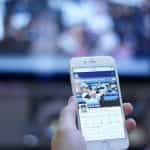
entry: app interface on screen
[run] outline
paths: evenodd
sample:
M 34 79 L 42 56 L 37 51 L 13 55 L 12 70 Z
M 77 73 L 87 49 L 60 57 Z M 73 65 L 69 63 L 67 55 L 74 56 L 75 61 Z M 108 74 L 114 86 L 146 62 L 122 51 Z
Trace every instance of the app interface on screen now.
M 82 133 L 86 141 L 101 140 L 114 139 L 118 139 L 125 138 L 124 127 L 124 121 L 123 121 L 121 109 L 120 104 L 119 93 L 117 83 L 117 81 L 114 68 L 112 67 L 97 67 L 95 68 L 74 68 L 73 71 L 73 76 L 75 88 L 75 93 L 78 101 L 79 113 L 81 128 Z

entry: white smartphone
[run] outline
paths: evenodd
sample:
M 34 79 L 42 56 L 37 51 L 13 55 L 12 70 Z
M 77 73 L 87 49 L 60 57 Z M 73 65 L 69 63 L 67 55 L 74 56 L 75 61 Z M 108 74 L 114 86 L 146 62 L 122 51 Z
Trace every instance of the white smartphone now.
M 84 137 L 87 143 L 87 149 L 92 150 L 90 149 L 97 150 L 124 150 L 129 147 L 129 143 L 127 131 L 125 124 L 125 118 L 123 109 L 122 104 L 122 99 L 120 90 L 119 79 L 116 65 L 115 61 L 112 57 L 108 56 L 97 56 L 95 57 L 76 57 L 71 59 L 70 64 L 71 70 L 70 72 L 73 95 L 75 96 L 78 102 L 78 109 L 77 120 L 79 129 Z

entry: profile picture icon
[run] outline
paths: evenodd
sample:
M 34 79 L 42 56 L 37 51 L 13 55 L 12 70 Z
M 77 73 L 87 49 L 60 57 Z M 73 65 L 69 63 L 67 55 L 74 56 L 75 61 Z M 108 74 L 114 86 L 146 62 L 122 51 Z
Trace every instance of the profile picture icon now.
M 88 108 L 87 104 L 85 102 L 84 104 L 80 104 L 79 106 L 79 110 L 81 110 L 81 112 L 87 112 Z

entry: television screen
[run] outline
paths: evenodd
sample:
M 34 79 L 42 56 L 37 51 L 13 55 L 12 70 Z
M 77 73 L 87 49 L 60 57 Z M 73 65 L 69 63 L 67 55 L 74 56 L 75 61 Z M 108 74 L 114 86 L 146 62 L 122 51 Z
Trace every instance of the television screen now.
M 116 60 L 118 65 L 120 75 L 127 76 L 150 76 L 150 6 L 148 0 L 134 0 L 130 1 L 116 0 L 57 0 L 42 0 L 37 2 L 37 0 L 8 0 L 2 0 L 0 4 L 0 72 L 30 73 L 43 74 L 60 74 L 69 72 L 69 58 L 76 56 L 110 55 L 117 59 Z

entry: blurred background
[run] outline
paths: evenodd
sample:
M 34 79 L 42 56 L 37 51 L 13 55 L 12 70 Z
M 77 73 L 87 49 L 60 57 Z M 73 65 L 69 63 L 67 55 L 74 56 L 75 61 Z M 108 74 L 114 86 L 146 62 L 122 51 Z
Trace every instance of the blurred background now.
M 72 95 L 69 77 L 69 59 L 74 56 L 83 56 L 110 55 L 116 58 L 119 71 L 121 85 L 124 101 L 134 104 L 135 110 L 132 116 L 137 120 L 137 129 L 130 134 L 130 141 L 131 143 L 130 150 L 150 150 L 150 114 L 149 110 L 150 104 L 150 0 L 59 0 L 0 0 L 0 149 L 40 149 L 49 149 L 50 142 L 57 125 L 57 120 L 60 112 L 67 102 L 68 97 Z

